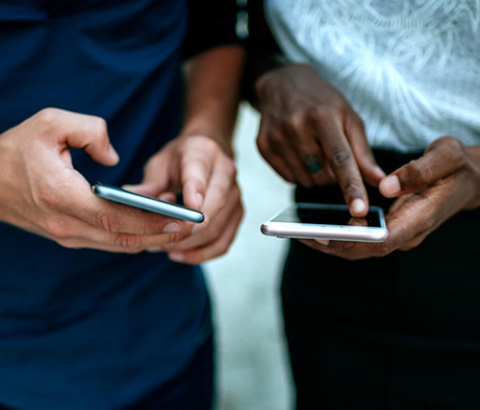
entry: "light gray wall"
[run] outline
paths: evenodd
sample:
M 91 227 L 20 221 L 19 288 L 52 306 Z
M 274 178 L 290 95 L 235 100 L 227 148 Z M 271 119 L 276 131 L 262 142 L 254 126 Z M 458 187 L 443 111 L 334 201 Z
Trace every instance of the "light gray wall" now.
M 244 104 L 238 121 L 235 140 L 239 180 L 242 190 L 246 214 L 235 241 L 228 254 L 205 265 L 215 311 L 218 366 L 219 400 L 218 410 L 286 410 L 290 408 L 291 394 L 291 381 L 283 336 L 279 293 L 280 273 L 287 241 L 263 236 L 260 232 L 260 225 L 292 201 L 292 186 L 286 183 L 272 171 L 259 155 L 255 145 L 255 139 L 259 123 L 259 115 L 249 106 Z

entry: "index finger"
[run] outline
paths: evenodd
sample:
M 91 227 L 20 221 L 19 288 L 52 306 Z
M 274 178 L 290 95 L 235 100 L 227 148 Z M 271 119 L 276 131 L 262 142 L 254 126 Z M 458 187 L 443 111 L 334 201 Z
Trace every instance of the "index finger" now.
M 186 206 L 200 210 L 203 205 L 207 188 L 212 172 L 214 159 L 207 150 L 191 150 L 182 158 L 181 167 L 181 179 L 183 199 Z
M 316 131 L 316 137 L 320 142 L 326 158 L 332 170 L 336 177 L 352 216 L 357 217 L 363 217 L 368 213 L 369 201 L 365 186 L 358 166 L 347 138 L 345 136 L 341 122 L 335 114 L 328 110 L 318 113 L 314 120 L 314 128 Z

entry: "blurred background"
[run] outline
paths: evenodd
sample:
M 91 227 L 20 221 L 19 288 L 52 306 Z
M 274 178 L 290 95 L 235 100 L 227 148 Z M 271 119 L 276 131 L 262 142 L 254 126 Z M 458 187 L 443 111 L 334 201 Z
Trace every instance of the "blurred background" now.
M 279 288 L 284 257 L 288 242 L 284 239 L 262 236 L 259 226 L 292 201 L 293 186 L 285 182 L 263 161 L 256 148 L 255 141 L 259 124 L 259 114 L 247 104 L 241 106 L 235 134 L 238 175 L 246 213 L 238 234 L 228 254 L 204 265 L 213 301 L 216 326 L 218 385 L 218 410 L 286 410 L 290 408 L 292 396 L 292 383 L 289 371 L 286 346 L 284 341 Z

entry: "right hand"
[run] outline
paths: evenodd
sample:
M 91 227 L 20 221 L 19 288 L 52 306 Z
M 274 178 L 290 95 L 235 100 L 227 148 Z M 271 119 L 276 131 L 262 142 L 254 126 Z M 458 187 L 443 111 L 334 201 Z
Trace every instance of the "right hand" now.
M 104 165 L 113 166 L 119 161 L 118 155 L 110 144 L 105 121 L 101 118 L 50 108 L 42 111 L 0 135 L 0 221 L 5 222 L 55 241 L 64 247 L 73 248 L 90 248 L 116 252 L 136 253 L 153 246 L 159 246 L 176 242 L 184 238 L 192 228 L 192 224 L 102 200 L 94 195 L 89 184 L 81 174 L 73 168 L 69 147 L 82 148 L 96 161 Z
M 270 165 L 287 181 L 300 183 L 308 187 L 338 182 L 343 193 L 351 214 L 355 217 L 362 217 L 367 214 L 369 203 L 363 179 L 376 186 L 385 175 L 376 163 L 371 149 L 367 141 L 362 121 L 338 90 L 328 83 L 310 66 L 298 64 L 292 64 L 285 67 L 271 71 L 259 78 L 255 86 L 262 116 L 262 120 L 257 143 L 260 152 Z

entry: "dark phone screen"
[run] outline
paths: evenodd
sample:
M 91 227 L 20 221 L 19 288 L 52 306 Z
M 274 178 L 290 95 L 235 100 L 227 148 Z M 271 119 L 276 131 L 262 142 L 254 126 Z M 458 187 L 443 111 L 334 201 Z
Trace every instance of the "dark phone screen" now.
M 377 211 L 370 211 L 365 218 L 352 218 L 348 210 L 346 209 L 334 209 L 314 208 L 300 205 L 297 207 L 289 210 L 281 214 L 273 220 L 277 222 L 285 222 L 302 223 L 326 225 L 346 225 L 357 226 L 376 227 L 380 228 L 381 226 L 379 214 Z

